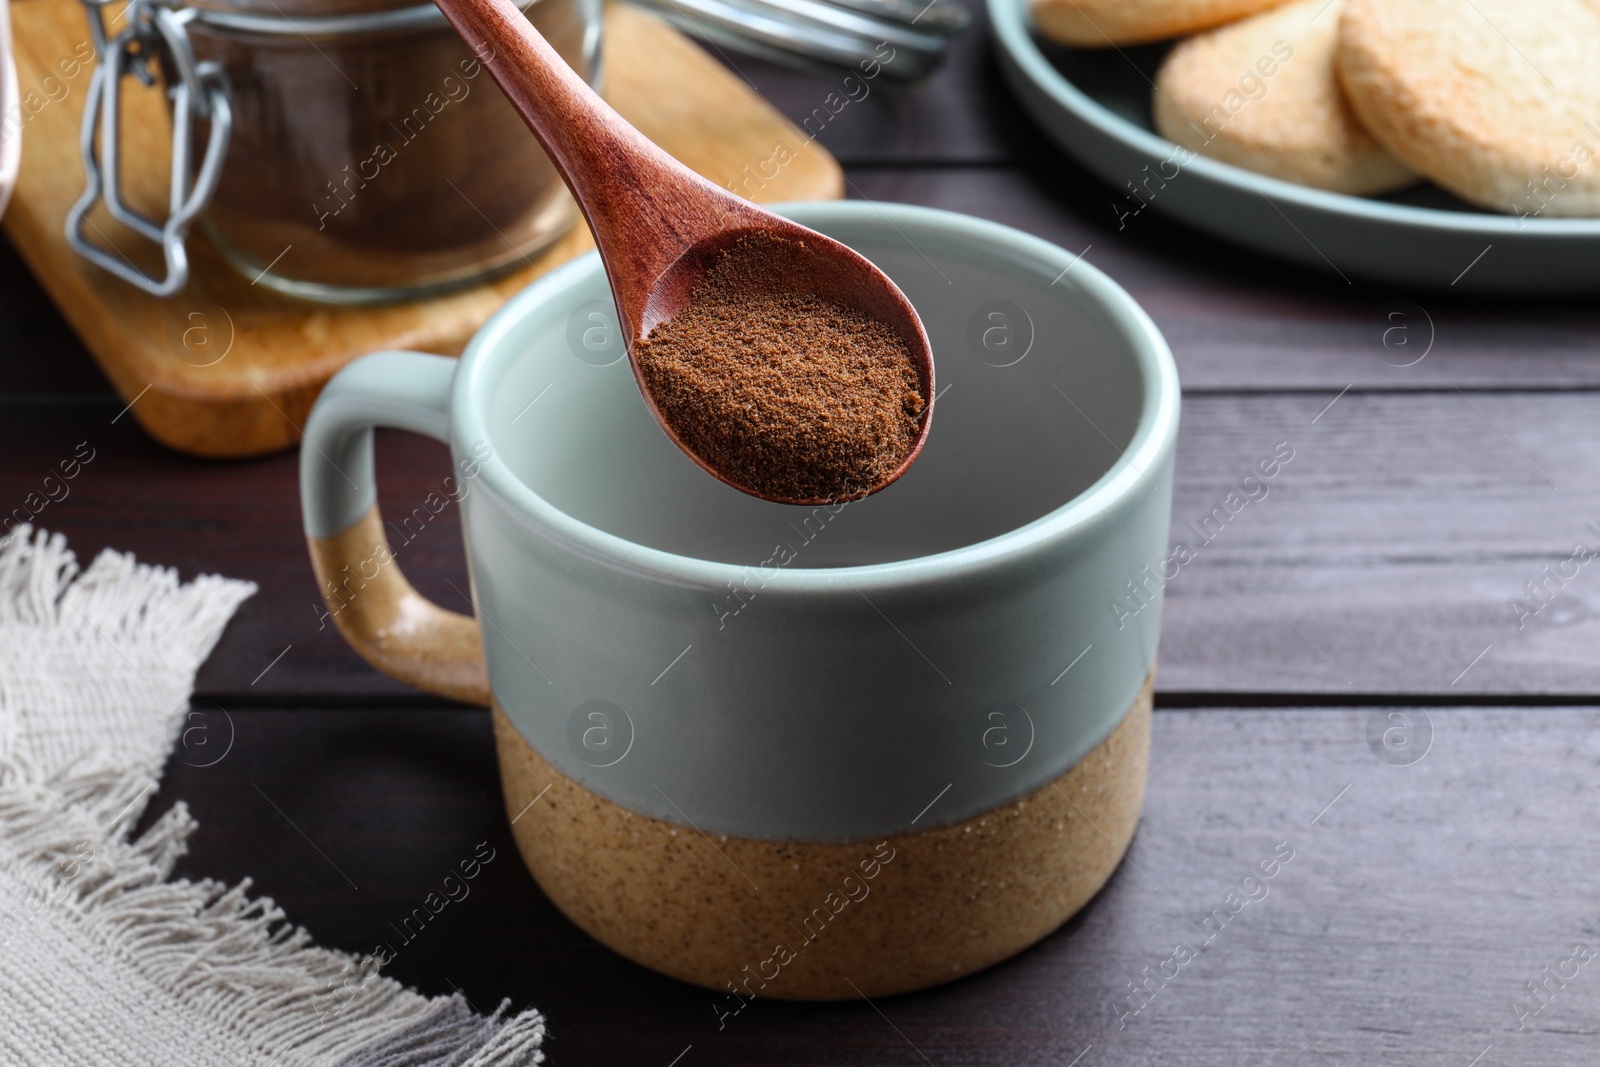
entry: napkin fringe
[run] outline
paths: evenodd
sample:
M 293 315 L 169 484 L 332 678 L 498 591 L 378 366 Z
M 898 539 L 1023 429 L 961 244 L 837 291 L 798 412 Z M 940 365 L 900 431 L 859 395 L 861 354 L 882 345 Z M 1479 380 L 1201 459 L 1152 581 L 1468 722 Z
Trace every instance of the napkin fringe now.
M 135 838 L 129 832 L 159 784 L 159 768 L 117 765 L 115 743 L 70 753 L 60 745 L 38 746 L 12 730 L 13 745 L 0 748 L 0 855 L 6 872 L 28 888 L 23 898 L 0 908 L 0 966 L 12 941 L 33 936 L 40 947 L 59 932 L 73 944 L 97 944 L 105 954 L 104 982 L 135 976 L 264 1064 L 333 1064 L 349 1067 L 496 1067 L 542 1063 L 545 1019 L 534 1009 L 511 1015 L 507 1001 L 489 1016 L 477 1013 L 462 994 L 432 999 L 378 974 L 378 960 L 320 947 L 269 896 L 252 896 L 249 878 L 231 886 L 215 880 L 170 880 L 197 822 L 180 800 Z M 63 537 L 21 527 L 0 543 L 0 674 L 16 674 L 34 652 L 68 662 L 61 645 L 83 645 L 83 664 L 116 662 L 108 641 L 139 675 L 153 670 L 152 664 L 201 661 L 253 585 L 207 576 L 180 586 L 175 573 L 108 550 L 82 574 Z M 37 691 L 0 692 L 0 738 Z M 58 684 L 87 698 L 100 695 L 68 677 Z M 29 980 L 49 988 L 48 973 L 34 973 Z
M 320 948 L 269 896 L 250 896 L 250 878 L 232 886 L 213 880 L 168 880 L 197 823 L 181 800 L 136 838 L 125 840 L 123 826 L 138 802 L 157 785 L 148 775 L 75 764 L 41 778 L 25 759 L 0 759 L 0 839 L 17 867 L 34 873 L 36 897 L 0 915 L 0 952 L 13 937 L 26 936 L 34 904 L 52 909 L 51 920 L 77 926 L 151 984 L 216 1026 L 245 1039 L 273 1063 L 457 1065 L 475 1067 L 541 1063 L 545 1021 L 536 1010 L 508 1016 L 509 1001 L 487 1016 L 473 1012 L 462 994 L 433 1001 L 378 973 L 378 961 Z
M 175 569 L 138 563 L 132 555 L 105 549 L 84 572 L 64 537 L 23 524 L 0 541 L 0 627 L 17 626 L 75 636 L 85 644 L 123 639 L 147 645 L 159 642 L 167 659 L 178 653 L 203 661 L 241 602 L 254 593 L 256 585 L 206 574 L 180 585 Z

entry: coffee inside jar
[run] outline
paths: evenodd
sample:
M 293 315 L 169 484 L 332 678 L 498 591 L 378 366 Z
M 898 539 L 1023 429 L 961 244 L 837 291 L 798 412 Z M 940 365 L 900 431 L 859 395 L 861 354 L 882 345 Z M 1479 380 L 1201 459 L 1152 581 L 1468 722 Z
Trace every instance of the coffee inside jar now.
M 382 2 L 351 0 L 340 4 L 276 4 L 210 5 L 188 28 L 197 60 L 220 62 L 229 79 L 233 128 L 221 179 L 202 221 L 210 237 L 239 268 L 267 285 L 304 296 L 344 303 L 397 299 L 450 288 L 521 263 L 572 225 L 577 212 L 559 177 L 512 107 L 493 84 L 482 62 L 430 6 L 408 23 Z M 597 76 L 599 11 L 593 0 L 536 0 L 524 8 L 530 21 L 577 72 L 592 82 Z M 246 16 L 225 23 L 206 17 L 212 12 Z

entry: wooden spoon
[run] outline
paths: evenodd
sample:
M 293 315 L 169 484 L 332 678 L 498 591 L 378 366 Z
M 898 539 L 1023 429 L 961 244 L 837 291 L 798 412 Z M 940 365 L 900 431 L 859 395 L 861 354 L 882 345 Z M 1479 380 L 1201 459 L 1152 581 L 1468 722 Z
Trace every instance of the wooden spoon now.
M 847 495 L 848 500 L 881 490 L 910 468 L 926 440 L 933 406 L 934 370 L 929 343 L 916 311 L 894 283 L 865 258 L 843 244 L 757 206 L 697 175 L 642 135 L 596 94 L 540 35 L 510 0 L 435 0 L 438 6 L 491 74 L 537 138 L 571 190 L 594 235 L 628 342 L 630 364 L 651 412 L 674 443 L 708 473 L 739 490 L 785 504 L 820 504 L 833 500 L 783 500 L 755 491 L 695 452 L 676 433 L 651 394 L 635 353 L 638 341 L 682 310 L 710 267 L 733 245 L 756 234 L 780 239 L 791 252 L 750 284 L 764 292 L 811 295 L 857 310 L 890 326 L 903 340 L 917 368 L 924 405 L 915 441 L 905 458 L 880 484 Z

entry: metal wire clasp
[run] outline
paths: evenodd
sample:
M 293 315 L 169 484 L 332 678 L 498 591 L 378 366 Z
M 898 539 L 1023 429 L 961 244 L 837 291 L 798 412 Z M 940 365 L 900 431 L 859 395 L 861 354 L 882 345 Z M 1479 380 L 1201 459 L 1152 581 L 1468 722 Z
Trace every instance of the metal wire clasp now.
M 127 27 L 113 38 L 108 36 L 102 10 L 110 0 L 82 0 L 99 62 L 92 76 L 79 139 L 86 178 L 85 190 L 71 209 L 65 226 L 68 243 L 83 257 L 155 297 L 169 297 L 185 288 L 189 267 L 184 242 L 190 225 L 209 200 L 217 184 L 230 135 L 232 118 L 226 77 L 217 62 L 196 63 L 185 25 L 194 15 L 193 9 L 177 11 L 148 0 L 131 0 L 125 11 Z M 173 134 L 168 215 L 161 223 L 138 214 L 123 202 L 120 190 L 119 100 L 122 77 L 131 74 L 147 87 L 156 83 L 158 63 L 169 76 Z M 88 242 L 83 231 L 89 212 L 102 197 L 111 215 L 163 249 L 166 276 L 156 279 L 132 264 Z M 196 121 L 209 119 L 210 133 L 201 167 L 191 182 L 191 151 Z

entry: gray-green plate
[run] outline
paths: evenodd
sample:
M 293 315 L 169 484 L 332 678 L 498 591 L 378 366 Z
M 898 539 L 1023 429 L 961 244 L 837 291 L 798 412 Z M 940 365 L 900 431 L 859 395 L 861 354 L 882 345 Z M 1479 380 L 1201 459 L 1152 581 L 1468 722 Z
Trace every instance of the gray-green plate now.
M 1180 165 L 1185 151 L 1154 133 L 1150 110 L 1151 82 L 1168 45 L 1092 50 L 1059 48 L 1033 35 L 1027 0 L 987 0 L 1001 68 L 1024 107 L 1052 140 L 1125 196 L 1126 202 L 1109 210 L 1120 228 L 1138 226 L 1143 211 L 1161 211 L 1219 237 L 1352 280 L 1361 277 L 1413 287 L 1523 296 L 1573 295 L 1600 291 L 1600 219 L 1522 218 L 1484 213 L 1428 184 L 1385 198 L 1364 198 L 1326 192 L 1278 180 L 1200 156 Z

